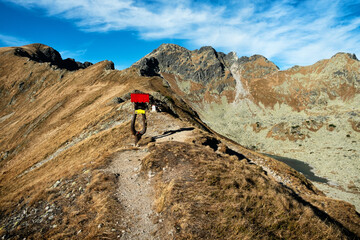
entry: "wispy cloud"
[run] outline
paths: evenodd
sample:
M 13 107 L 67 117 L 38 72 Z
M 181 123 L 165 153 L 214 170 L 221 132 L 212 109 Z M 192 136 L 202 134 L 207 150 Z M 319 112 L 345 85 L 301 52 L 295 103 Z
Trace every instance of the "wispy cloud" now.
M 65 50 L 60 52 L 61 55 L 63 59 L 70 58 L 76 58 L 81 57 L 85 55 L 87 51 L 87 49 L 82 49 L 74 51 Z
M 360 1 L 322 0 L 297 0 L 282 0 L 270 1 L 260 0 L 226 1 L 215 4 L 211 0 L 202 2 L 187 0 L 178 1 L 158 0 L 149 1 L 141 0 L 42 0 L 7 0 L 28 8 L 40 8 L 45 9 L 48 15 L 67 19 L 72 21 L 81 29 L 85 31 L 100 32 L 128 30 L 137 31 L 140 38 L 148 40 L 172 38 L 186 40 L 189 46 L 195 48 L 205 45 L 210 45 L 222 51 L 235 51 L 240 55 L 250 55 L 258 53 L 276 61 L 280 65 L 284 67 L 296 64 L 303 65 L 311 64 L 322 58 L 327 58 L 340 51 L 360 53 L 360 15 L 353 11 L 360 8 Z
M 30 42 L 24 39 L 23 39 L 13 36 L 6 35 L 0 34 L 0 42 L 1 42 L 6 46 L 20 46 L 25 45 L 30 43 Z

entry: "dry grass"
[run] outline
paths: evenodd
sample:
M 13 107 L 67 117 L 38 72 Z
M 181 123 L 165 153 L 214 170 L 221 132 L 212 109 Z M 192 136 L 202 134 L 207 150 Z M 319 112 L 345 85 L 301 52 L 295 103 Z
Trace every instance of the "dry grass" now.
M 114 198 L 116 184 L 113 176 L 96 170 L 107 165 L 108 157 L 119 148 L 131 142 L 128 117 L 131 110 L 112 103 L 112 99 L 132 90 L 126 85 L 133 80 L 131 73 L 121 78 L 121 72 L 105 70 L 106 62 L 97 64 L 85 70 L 69 72 L 52 68 L 46 63 L 36 63 L 23 58 L 0 52 L 0 64 L 3 68 L 0 73 L 1 93 L 1 111 L 3 115 L 13 114 L 1 122 L 0 153 L 7 153 L 0 163 L 0 233 L 13 238 L 31 237 L 37 239 L 51 237 L 57 239 L 107 237 L 114 238 L 121 233 L 119 228 L 112 232 L 121 212 L 121 207 Z M 130 86 L 142 89 L 147 86 L 147 82 L 141 81 Z M 25 79 L 24 89 L 18 88 L 18 83 Z M 58 181 L 61 185 L 53 187 Z M 51 213 L 46 211 L 53 209 Z
M 133 144 L 133 138 L 130 133 L 131 103 L 115 104 L 113 100 L 135 89 L 147 92 L 157 92 L 172 99 L 168 104 L 181 119 L 202 129 L 209 130 L 201 121 L 194 116 L 194 112 L 169 89 L 163 86 L 161 78 L 144 78 L 137 75 L 135 69 L 121 71 L 107 70 L 108 62 L 104 61 L 86 69 L 70 72 L 52 67 L 46 63 L 38 63 L 14 56 L 12 48 L 1 48 L 0 53 L 0 112 L 0 235 L 7 239 L 114 239 L 122 235 L 121 222 L 124 216 L 123 206 L 115 198 L 117 177 L 104 171 L 114 153 Z M 191 144 L 168 142 L 150 147 L 151 155 L 142 161 L 144 169 L 158 172 L 155 186 L 157 193 L 156 210 L 164 216 L 164 237 L 170 230 L 181 239 L 211 238 L 233 239 L 274 238 L 346 238 L 347 234 L 333 219 L 327 220 L 312 206 L 264 174 L 260 167 L 224 153 L 226 149 L 219 155 L 210 148 L 203 146 L 202 140 L 196 139 Z M 354 231 L 357 225 L 346 219 L 350 209 L 341 217 L 335 212 L 336 219 L 342 219 Z M 138 144 L 145 149 L 152 139 L 144 137 Z M 339 211 L 346 208 L 322 198 L 331 208 L 338 207 Z M 196 130 L 197 134 L 205 136 L 202 131 Z M 319 208 L 323 207 L 319 201 Z
M 167 224 L 166 230 L 173 229 L 178 239 L 314 239 L 345 239 L 354 235 L 340 227 L 339 223 L 320 210 L 314 207 L 290 190 L 271 180 L 258 166 L 249 164 L 244 160 L 239 160 L 234 156 L 218 155 L 211 149 L 203 146 L 183 143 L 166 142 L 152 147 L 151 153 L 143 162 L 143 169 L 145 173 L 150 170 L 157 172 L 156 182 L 157 198 L 157 210 L 171 220 Z
M 119 220 L 121 212 L 113 195 L 108 193 L 114 192 L 115 185 L 115 177 L 106 175 L 102 172 L 96 171 L 85 171 L 83 174 L 76 175 L 69 179 L 64 179 L 58 182 L 58 185 L 49 186 L 41 192 L 37 192 L 32 201 L 27 202 L 23 205 L 19 204 L 17 208 L 13 209 L 18 215 L 14 218 L 13 214 L 4 219 L 5 227 L 8 230 L 12 229 L 6 236 L 21 239 L 25 238 L 44 239 L 90 239 L 101 236 L 106 236 L 114 238 L 120 233 L 118 228 L 116 233 L 111 231 L 116 225 L 116 220 Z

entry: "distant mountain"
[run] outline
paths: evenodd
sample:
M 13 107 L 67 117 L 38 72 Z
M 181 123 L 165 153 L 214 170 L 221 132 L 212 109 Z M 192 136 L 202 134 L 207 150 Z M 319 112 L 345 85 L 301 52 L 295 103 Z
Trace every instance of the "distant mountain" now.
M 139 69 L 142 76 L 162 76 L 170 83 L 176 83 L 180 94 L 193 102 L 199 103 L 199 109 L 212 102 L 220 103 L 225 99 L 227 104 L 238 103 L 245 99 L 249 100 L 260 109 L 273 108 L 277 105 L 287 104 L 294 112 L 327 106 L 332 100 L 339 99 L 343 101 L 353 101 L 359 92 L 360 78 L 360 63 L 354 54 L 338 53 L 330 59 L 320 61 L 313 65 L 305 67 L 296 66 L 283 72 L 273 63 L 260 55 L 238 58 L 235 52 L 227 54 L 217 52 L 211 47 L 203 47 L 198 50 L 190 51 L 182 47 L 172 44 L 164 44 L 133 65 Z
M 216 51 L 211 47 L 203 47 L 198 50 L 191 51 L 173 44 L 164 44 L 134 64 L 141 76 L 161 76 L 168 85 L 192 107 L 211 128 L 247 147 L 258 151 L 304 161 L 312 166 L 316 174 L 328 179 L 331 184 L 314 183 L 330 196 L 346 200 L 356 205 L 360 211 L 360 144 L 360 63 L 354 54 L 338 53 L 330 59 L 322 60 L 310 66 L 296 66 L 281 72 L 276 65 L 262 56 L 239 57 L 233 52 L 226 54 Z
M 229 125 L 232 133 L 247 126 L 238 115 L 242 110 L 249 122 L 257 121 L 257 115 L 266 116 L 263 112 L 274 113 L 274 123 L 279 118 L 274 112 L 284 108 L 303 114 L 299 104 L 292 106 L 290 100 L 284 97 L 284 103 L 264 104 L 265 99 L 248 90 L 257 85 L 249 78 L 256 76 L 260 82 L 267 76 L 280 74 L 276 66 L 261 56 L 237 58 L 235 54 L 221 54 L 208 47 L 192 52 L 175 45 L 163 45 L 130 68 L 122 71 L 115 70 L 112 62 L 107 60 L 95 64 L 77 63 L 68 68 L 57 51 L 46 45 L 33 44 L 21 47 L 0 48 L 0 239 L 223 239 L 271 239 L 275 238 L 324 239 L 356 239 L 360 237 L 360 218 L 354 206 L 344 201 L 329 198 L 301 174 L 282 162 L 242 146 L 221 134 L 227 134 L 220 124 Z M 147 111 L 147 131 L 135 147 L 130 127 L 134 109 L 129 97 L 132 92 L 149 93 L 151 104 L 157 107 L 158 112 Z M 256 134 L 270 131 L 265 120 L 251 126 L 253 141 L 266 144 L 277 135 L 262 139 Z M 338 126 L 328 126 L 324 119 L 324 126 L 318 130 L 337 134 Z M 338 92 L 335 101 L 342 101 L 347 107 L 358 94 L 343 99 Z M 282 90 L 273 88 L 274 96 L 276 91 L 289 95 Z M 309 122 L 310 131 L 317 124 Z M 348 55 L 340 55 L 340 59 L 348 59 Z M 241 71 L 242 66 L 247 69 L 246 75 Z M 339 116 L 347 115 L 346 108 Z M 258 108 L 254 114 L 247 113 Z M 228 117 L 232 110 L 234 118 Z M 318 109 L 314 102 L 313 109 Z

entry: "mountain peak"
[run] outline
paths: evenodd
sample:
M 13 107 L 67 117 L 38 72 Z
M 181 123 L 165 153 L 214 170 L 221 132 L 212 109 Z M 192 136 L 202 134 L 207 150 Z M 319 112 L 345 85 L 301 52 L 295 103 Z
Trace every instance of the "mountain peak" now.
M 201 47 L 198 51 L 199 53 L 206 52 L 210 52 L 208 51 L 212 52 L 216 52 L 216 51 L 213 47 L 209 46 L 205 46 Z
M 354 60 L 359 61 L 356 55 L 353 53 L 337 52 L 339 53 L 336 53 L 333 57 L 332 55 L 332 59 L 335 58 L 346 57 Z
M 25 45 L 21 47 L 15 47 L 13 51 L 16 56 L 25 57 L 29 58 L 31 60 L 42 63 L 44 62 L 48 62 L 52 65 L 56 65 L 60 68 L 66 69 L 70 71 L 87 68 L 93 64 L 89 62 L 80 63 L 82 62 L 75 61 L 75 59 L 68 58 L 63 60 L 59 52 L 53 48 L 41 43 L 35 43 L 33 44 Z
M 238 61 L 239 61 L 239 63 L 253 62 L 261 60 L 265 62 L 269 62 L 273 63 L 270 61 L 265 57 L 261 55 L 257 54 L 253 55 L 249 57 L 245 56 L 240 57 Z M 277 65 L 276 67 L 278 68 Z
M 35 50 L 48 48 L 53 50 L 56 51 L 55 49 L 45 44 L 39 43 L 31 43 L 33 44 L 28 44 L 21 47 L 24 48 L 35 49 Z
M 175 52 L 182 51 L 190 51 L 185 48 L 176 44 L 168 43 L 164 43 L 162 44 L 158 47 L 158 48 L 153 51 L 153 52 L 170 51 L 177 51 Z

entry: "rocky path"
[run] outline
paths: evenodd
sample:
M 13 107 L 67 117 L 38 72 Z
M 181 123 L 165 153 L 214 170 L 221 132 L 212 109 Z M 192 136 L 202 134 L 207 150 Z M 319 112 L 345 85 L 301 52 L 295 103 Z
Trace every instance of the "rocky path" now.
M 155 222 L 156 215 L 152 209 L 153 199 L 154 200 L 152 187 L 150 187 L 150 178 L 147 179 L 139 174 L 141 167 L 141 161 L 147 154 L 147 148 L 134 150 L 126 150 L 118 153 L 114 158 L 110 167 L 111 171 L 117 174 L 119 180 L 118 185 L 117 197 L 123 208 L 123 212 L 124 216 L 122 225 L 123 231 L 121 239 L 157 239 L 155 235 L 157 230 L 157 225 Z
M 107 170 L 118 176 L 118 184 L 117 197 L 123 208 L 123 220 L 121 228 L 123 229 L 121 239 L 127 240 L 154 239 L 161 239 L 158 232 L 161 227 L 161 221 L 156 213 L 153 209 L 153 203 L 155 198 L 153 188 L 151 185 L 152 174 L 150 173 L 146 176 L 140 174 L 141 166 L 141 160 L 148 154 L 148 150 L 147 146 L 139 147 L 132 147 L 133 143 L 129 143 L 128 147 L 120 150 L 113 158 L 110 165 Z M 169 141 L 184 141 L 191 136 L 193 128 L 184 126 L 182 122 L 176 120 L 165 114 L 157 113 L 149 114 L 148 121 L 148 130 L 145 136 L 153 137 L 156 142 Z

